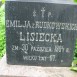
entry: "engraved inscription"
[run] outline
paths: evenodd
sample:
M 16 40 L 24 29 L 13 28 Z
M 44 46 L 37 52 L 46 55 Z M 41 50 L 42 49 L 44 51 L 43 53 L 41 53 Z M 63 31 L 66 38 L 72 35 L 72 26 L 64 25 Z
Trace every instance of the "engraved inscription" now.
M 60 66 L 70 66 L 72 61 L 73 56 L 73 52 L 75 48 L 75 43 L 77 36 L 77 25 L 76 20 L 77 20 L 76 16 L 74 16 L 76 10 L 71 8 L 75 8 L 75 7 L 70 8 L 70 7 L 67 6 L 74 6 L 72 5 L 66 5 L 47 3 L 39 3 L 35 2 L 31 3 L 27 2 L 20 2 L 14 3 L 12 1 L 10 6 L 8 1 L 6 4 L 6 10 L 9 10 L 5 12 L 7 13 L 6 20 L 6 24 L 7 48 L 7 53 L 9 57 L 10 57 L 9 62 L 13 62 L 12 61 L 17 64 L 17 63 L 22 64 L 37 65 Z M 62 75 L 56 75 L 56 74 L 52 76 L 55 77 L 65 77 Z M 72 13 L 72 15 L 70 11 L 75 11 L 74 12 L 74 15 L 73 12 Z M 13 11 L 13 7 L 15 7 L 14 9 Z M 13 59 L 13 60 L 10 59 L 14 58 Z M 9 54 L 12 53 L 11 55 Z M 11 7 L 8 7 L 9 6 Z

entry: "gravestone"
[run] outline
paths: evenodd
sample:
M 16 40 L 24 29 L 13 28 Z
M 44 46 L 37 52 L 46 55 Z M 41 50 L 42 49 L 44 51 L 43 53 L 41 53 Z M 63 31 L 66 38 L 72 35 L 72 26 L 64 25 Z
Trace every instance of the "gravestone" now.
M 66 67 L 71 66 L 71 65 L 73 58 L 75 47 L 77 36 L 77 7 L 75 4 L 53 3 L 52 1 L 42 0 L 23 0 L 24 1 L 18 0 L 7 0 L 6 3 L 6 39 L 7 62 L 8 64 L 19 65 L 26 65 L 43 66 L 55 66 Z

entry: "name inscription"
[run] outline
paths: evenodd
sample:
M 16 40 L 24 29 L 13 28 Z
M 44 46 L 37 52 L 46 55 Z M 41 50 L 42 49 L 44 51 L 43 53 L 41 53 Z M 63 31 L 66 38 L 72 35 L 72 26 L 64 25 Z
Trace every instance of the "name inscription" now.
M 6 4 L 6 12 L 6 13 L 10 14 L 6 17 L 6 34 L 8 39 L 7 40 L 7 54 L 13 53 L 8 57 L 12 57 L 13 59 L 13 63 L 11 63 L 11 64 L 15 63 L 18 64 L 40 65 L 53 66 L 70 66 L 72 61 L 74 48 L 75 42 L 77 36 L 75 35 L 77 31 L 77 23 L 75 22 L 71 22 L 75 19 L 71 18 L 70 17 L 70 21 L 68 20 L 66 22 L 66 18 L 68 19 L 68 16 L 71 15 L 67 13 L 68 11 L 67 12 L 67 8 L 65 13 L 61 12 L 61 10 L 62 9 L 63 11 L 65 7 L 66 8 L 69 6 L 67 5 L 65 6 L 63 5 L 65 4 L 61 5 L 60 4 L 61 8 L 60 10 L 59 4 L 46 4 L 42 3 L 43 5 L 42 7 L 41 3 L 31 3 L 25 2 L 26 3 L 20 2 L 15 3 L 11 2 L 11 7 L 8 7 L 9 3 L 8 1 Z M 11 59 L 8 59 L 8 62 L 11 62 Z M 52 5 L 52 8 L 49 7 L 49 5 L 51 6 Z M 35 4 L 35 6 L 33 5 L 31 4 Z M 19 10 L 16 9 L 20 8 Z M 21 8 L 21 4 L 22 6 L 22 8 Z M 70 6 L 72 6 L 73 5 L 69 5 Z M 21 10 L 23 8 L 22 12 Z M 69 8 L 70 10 L 72 9 L 70 8 Z M 60 15 L 60 12 L 62 13 Z M 67 62 L 69 63 L 64 63 Z M 54 7 L 55 5 L 55 9 Z M 58 11 L 57 9 L 58 7 Z M 34 7 L 31 7 L 32 6 Z

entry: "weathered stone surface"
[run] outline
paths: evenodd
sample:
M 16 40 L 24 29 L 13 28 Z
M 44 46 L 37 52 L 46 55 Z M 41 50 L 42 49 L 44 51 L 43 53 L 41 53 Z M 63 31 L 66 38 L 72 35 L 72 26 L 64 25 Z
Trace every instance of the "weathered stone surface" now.
M 53 4 L 52 0 L 39 0 L 39 3 L 38 0 L 29 0 L 29 3 L 28 0 L 11 0 L 13 1 L 7 0 L 9 1 L 6 1 L 5 15 L 6 21 L 6 44 L 7 58 L 7 62 L 8 64 L 23 65 L 27 65 L 42 66 L 46 66 L 51 67 L 49 66 L 62 67 L 67 67 L 71 66 L 75 49 L 76 42 L 77 36 L 77 5 L 69 2 L 69 4 L 68 5 L 66 1 L 59 4 L 54 1 L 54 3 Z M 66 4 L 61 4 L 64 3 Z
M 4 57 L 3 58 L 0 62 L 0 77 L 17 77 L 15 76 L 20 77 L 77 77 L 77 73 L 72 71 L 70 71 L 69 67 L 42 67 L 38 66 L 40 67 L 34 66 L 28 66 L 14 65 L 8 65 L 6 62 L 6 56 Z

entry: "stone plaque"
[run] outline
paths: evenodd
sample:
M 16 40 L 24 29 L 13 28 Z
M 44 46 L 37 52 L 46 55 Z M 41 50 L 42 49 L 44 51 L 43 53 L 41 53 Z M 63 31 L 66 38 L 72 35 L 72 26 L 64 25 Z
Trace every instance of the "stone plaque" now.
M 24 0 L 22 1 L 18 0 L 16 1 L 6 1 L 6 37 L 6 44 L 7 62 L 8 64 L 23 65 L 43 66 L 57 66 L 64 67 L 71 66 L 71 65 L 73 58 L 73 53 L 74 53 L 77 36 L 77 6 L 73 4 L 62 4 L 52 3 L 51 0 L 49 4 L 49 2 L 39 1 L 39 2 L 36 0 L 35 2 L 31 0 L 30 1 Z

